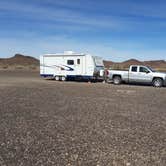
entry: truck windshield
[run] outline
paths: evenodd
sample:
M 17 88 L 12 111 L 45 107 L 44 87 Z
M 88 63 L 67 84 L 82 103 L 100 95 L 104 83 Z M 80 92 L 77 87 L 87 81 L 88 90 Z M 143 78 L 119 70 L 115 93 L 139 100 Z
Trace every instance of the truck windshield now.
M 157 71 L 152 68 L 148 66 L 147 68 L 152 72 L 156 72 Z

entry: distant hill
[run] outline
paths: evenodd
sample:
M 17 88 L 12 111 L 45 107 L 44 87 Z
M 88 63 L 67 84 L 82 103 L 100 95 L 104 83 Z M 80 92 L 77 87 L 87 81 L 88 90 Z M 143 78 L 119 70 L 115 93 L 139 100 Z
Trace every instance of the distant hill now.
M 126 61 L 125 61 L 121 63 L 124 67 L 128 67 L 132 64 L 133 65 L 142 65 L 143 63 L 142 62 L 135 59 L 131 59 Z
M 166 68 L 166 61 L 162 60 L 158 60 L 154 61 L 145 61 L 142 63 L 148 66 L 150 66 L 156 68 Z
M 8 58 L 0 58 L 0 70 L 16 70 L 14 69 L 23 70 L 39 70 L 39 60 L 35 58 L 30 56 L 26 56 L 21 54 L 16 54 L 12 57 Z M 162 60 L 145 61 L 141 61 L 134 59 L 129 59 L 129 60 L 122 62 L 116 62 L 104 60 L 104 64 L 106 68 L 111 68 L 109 67 L 116 69 L 126 69 L 131 65 L 144 65 L 149 66 L 155 69 L 163 71 L 166 71 L 166 61 Z
M 110 61 L 108 61 L 104 60 L 103 62 L 105 67 L 108 68 L 114 64 L 114 62 Z
M 149 66 L 155 69 L 163 71 L 166 71 L 166 61 L 162 60 L 145 61 L 141 61 L 134 59 L 129 59 L 129 60 L 122 62 L 117 62 L 119 63 L 110 61 L 104 61 L 104 64 L 106 68 L 110 68 L 111 66 L 111 68 L 120 69 L 126 69 L 131 65 L 142 65 Z
M 33 70 L 38 70 L 39 68 L 39 60 L 35 58 L 30 56 L 26 56 L 21 54 L 14 54 L 16 55 L 10 58 L 0 58 L 0 69 L 18 69 Z

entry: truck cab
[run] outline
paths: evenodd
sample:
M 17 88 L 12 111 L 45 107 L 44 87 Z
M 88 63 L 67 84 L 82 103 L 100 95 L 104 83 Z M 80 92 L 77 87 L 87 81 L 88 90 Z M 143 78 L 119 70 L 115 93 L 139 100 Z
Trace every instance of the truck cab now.
M 166 85 L 166 73 L 164 73 L 158 72 L 147 66 L 137 65 L 131 65 L 128 71 L 122 70 L 109 70 L 108 75 L 108 79 L 113 81 L 114 84 L 119 84 L 123 82 L 130 83 L 136 83 L 151 84 L 156 87 L 160 87 Z
M 148 67 L 144 66 L 132 65 L 131 67 L 130 65 L 129 72 L 129 82 L 144 83 L 148 83 L 152 82 L 153 76 L 153 72 L 155 72 L 155 71 Z

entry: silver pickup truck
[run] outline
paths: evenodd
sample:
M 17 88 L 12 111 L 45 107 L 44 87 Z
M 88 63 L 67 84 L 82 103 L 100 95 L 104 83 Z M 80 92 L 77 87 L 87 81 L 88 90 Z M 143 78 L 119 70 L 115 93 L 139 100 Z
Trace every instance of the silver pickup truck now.
M 166 73 L 163 73 L 157 72 L 149 67 L 145 66 L 133 65 L 131 67 L 130 65 L 129 71 L 117 70 L 108 70 L 107 73 L 107 79 L 111 81 L 113 81 L 113 83 L 117 85 L 123 83 L 121 82 L 130 83 L 139 83 L 150 84 L 156 87 L 161 87 L 165 85 L 166 85 Z

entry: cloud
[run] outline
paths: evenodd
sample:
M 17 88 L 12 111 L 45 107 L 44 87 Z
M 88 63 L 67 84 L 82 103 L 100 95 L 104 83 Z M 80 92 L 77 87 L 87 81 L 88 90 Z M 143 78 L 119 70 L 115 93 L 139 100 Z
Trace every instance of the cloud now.
M 164 35 L 166 24 L 163 20 L 165 14 L 162 6 L 161 9 L 155 7 L 155 2 L 151 2 L 151 6 L 150 8 L 149 3 L 141 1 L 134 2 L 130 0 L 123 2 L 121 0 L 111 1 L 98 1 L 100 0 L 93 1 L 71 0 L 73 1 L 63 0 L 59 1 L 47 0 L 42 1 L 36 0 L 31 0 L 24 2 L 17 0 L 13 0 L 11 1 L 0 1 L 0 17 L 1 29 L 0 33 L 1 35 L 0 42 L 1 56 L 11 56 L 17 52 L 29 55 L 38 56 L 43 53 L 58 52 L 62 52 L 66 50 L 72 50 L 78 52 L 89 52 L 95 55 L 103 56 L 104 58 L 119 61 L 130 58 L 147 59 L 160 59 L 165 58 L 165 50 L 163 45 L 159 51 L 159 45 L 165 42 Z M 149 17 L 158 17 L 162 19 L 149 19 Z M 149 43 L 151 43 L 151 48 L 149 47 Z
M 75 52 L 82 53 L 88 53 L 99 56 L 103 57 L 104 59 L 116 61 L 121 61 L 126 60 L 131 58 L 135 58 L 140 60 L 159 59 L 165 59 L 166 61 L 166 50 L 159 50 L 155 49 L 147 50 L 126 49 L 118 49 L 114 47 L 111 43 L 95 42 L 87 42 L 79 40 L 76 40 L 72 38 L 68 38 L 67 36 L 53 36 L 51 37 L 44 37 L 36 38 L 28 37 L 30 38 L 26 40 L 19 38 L 20 39 L 10 38 L 0 39 L 0 48 L 1 52 L 0 57 L 7 57 L 12 56 L 16 53 L 21 53 L 27 55 L 33 56 L 39 58 L 40 54 L 52 53 L 63 52 L 67 50 L 71 50 Z M 124 48 L 125 48 L 125 42 L 124 44 Z M 133 48 L 135 47 L 133 44 Z
M 103 30 L 116 31 L 122 32 L 128 31 L 128 32 L 137 30 L 138 31 L 144 31 L 149 32 L 149 27 L 156 31 L 160 31 L 160 28 L 166 28 L 166 23 L 162 20 L 149 20 L 145 19 L 145 17 L 160 16 L 162 18 L 166 17 L 165 11 L 163 8 L 159 8 L 153 7 L 153 11 L 146 2 L 145 4 L 126 0 L 125 3 L 118 0 L 116 1 L 112 1 L 105 3 L 98 1 L 86 1 L 86 5 L 82 4 L 83 0 L 77 0 L 79 1 L 74 0 L 70 2 L 66 0 L 58 1 L 47 0 L 45 1 L 37 1 L 29 1 L 24 3 L 15 1 L 0 1 L 0 8 L 1 12 L 7 14 L 0 14 L 2 16 L 1 21 L 5 19 L 11 18 L 11 20 L 19 19 L 19 22 L 23 22 L 27 21 L 29 23 L 30 21 L 37 22 L 37 23 L 42 22 L 42 26 L 50 28 L 55 26 L 56 30 L 59 27 L 64 29 L 77 30 L 92 30 L 90 31 L 98 30 L 102 32 Z M 81 9 L 78 10 L 73 10 L 73 7 L 77 7 Z M 143 16 L 144 18 L 142 20 L 137 16 Z M 59 7 L 60 4 L 63 7 Z M 49 5 L 45 4 L 49 3 Z
M 6 10 L 8 12 L 15 12 L 17 15 L 18 13 L 17 17 L 21 17 L 23 16 L 27 18 L 35 19 L 40 20 L 44 20 L 49 21 L 47 20 L 55 21 L 59 21 L 67 23 L 71 23 L 81 25 L 97 27 L 116 28 L 118 25 L 119 27 L 118 22 L 110 18 L 109 17 L 109 22 L 107 17 L 99 17 L 101 16 L 95 17 L 91 17 L 81 14 L 81 12 L 77 12 L 67 9 L 60 9 L 55 7 L 54 9 L 44 7 L 40 6 L 41 7 L 30 4 L 26 4 L 10 2 L 0 2 L 0 9 L 4 11 Z
M 166 27 L 166 23 L 161 20 L 146 20 L 145 18 L 140 20 L 139 16 L 157 16 L 158 12 L 162 19 L 166 15 L 164 11 L 154 7 L 152 10 L 147 3 L 144 4 L 136 2 L 134 3 L 128 0 L 123 3 L 118 0 L 105 3 L 101 3 L 101 1 L 85 1 L 89 4 L 83 5 L 82 2 L 84 1 L 78 0 L 79 1 L 74 0 L 70 2 L 66 0 L 58 1 L 47 0 L 36 3 L 32 3 L 35 1 L 31 1 L 24 3 L 14 1 L 8 2 L 10 1 L 0 1 L 0 8 L 1 12 L 7 12 L 6 16 L 1 13 L 2 17 L 1 21 L 6 18 L 7 19 L 11 18 L 13 20 L 17 18 L 24 21 L 42 22 L 44 27 L 50 25 L 50 29 L 53 24 L 63 27 L 63 29 L 67 29 L 67 27 L 80 30 L 98 30 L 103 31 L 101 30 L 123 31 L 140 30 L 149 31 L 149 28 L 158 29 Z M 79 7 L 81 10 L 73 10 L 72 6 L 73 7 Z M 93 12 L 93 10 L 97 10 L 99 12 Z M 46 5 L 47 2 L 50 5 Z M 85 8 L 89 8 L 89 11 Z M 62 7 L 57 6 L 61 5 Z M 134 17 L 131 16 L 134 15 Z
M 86 11 L 87 10 L 92 12 L 96 11 L 100 12 L 101 11 L 105 14 L 111 13 L 114 16 L 120 16 L 124 17 L 128 16 L 137 16 L 162 18 L 166 18 L 165 8 L 166 2 L 163 0 L 156 1 L 150 0 L 152 1 L 146 0 L 141 1 L 125 0 L 126 1 L 118 0 L 103 1 L 95 0 L 97 1 L 75 0 L 70 1 L 66 0 L 57 1 L 51 0 L 47 0 L 43 2 L 54 5 L 58 5 L 67 8 L 82 9 Z M 103 11 L 104 8 L 104 13 Z

